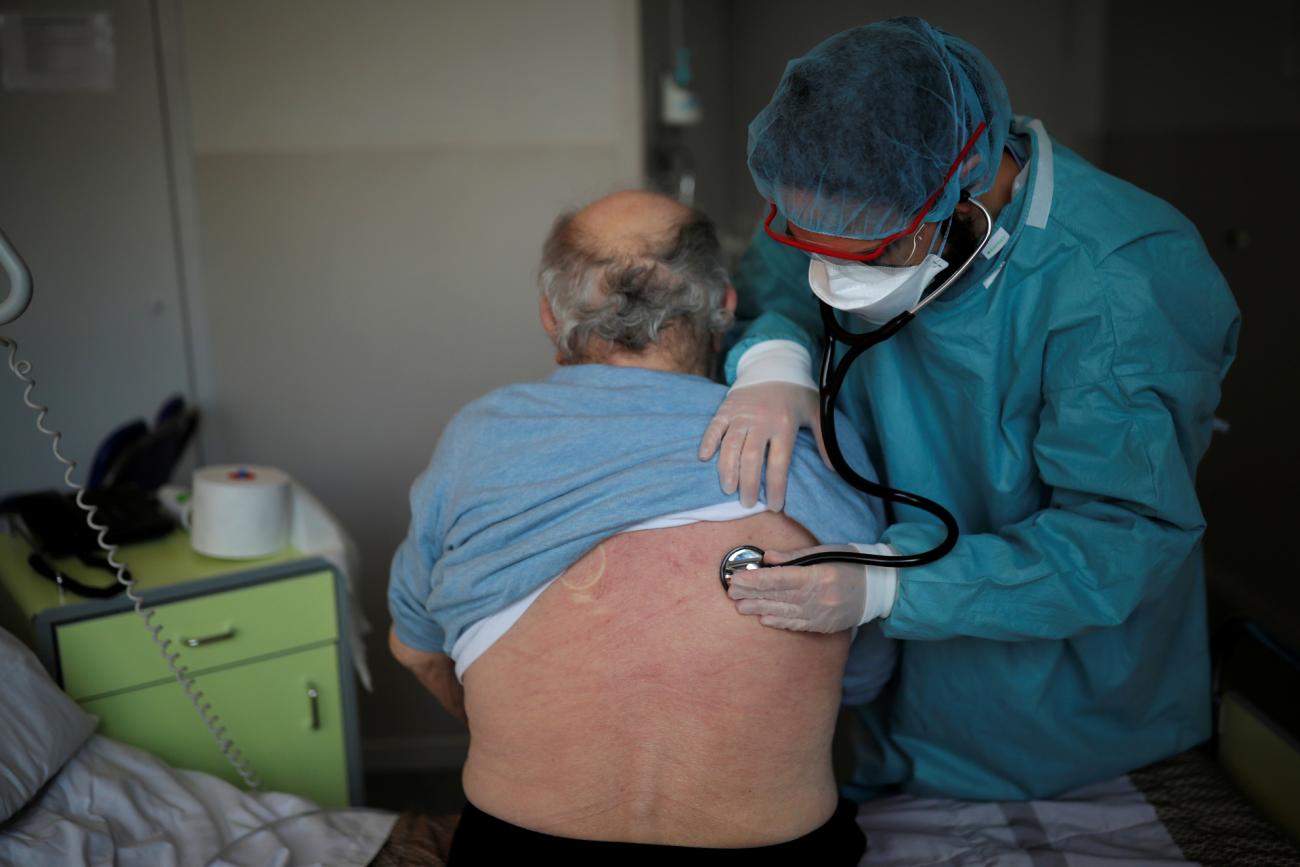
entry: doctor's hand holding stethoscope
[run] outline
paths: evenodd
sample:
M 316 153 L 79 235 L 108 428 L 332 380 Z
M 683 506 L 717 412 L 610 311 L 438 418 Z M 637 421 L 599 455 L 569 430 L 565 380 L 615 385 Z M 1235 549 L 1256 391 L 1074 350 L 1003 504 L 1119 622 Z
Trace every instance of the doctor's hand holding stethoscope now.
M 943 506 L 920 495 L 890 488 L 863 476 L 847 463 L 838 444 L 835 423 L 836 401 L 850 367 L 861 354 L 893 336 L 962 277 L 989 242 L 994 218 L 988 207 L 964 193 L 948 220 L 924 222 L 931 208 L 987 127 L 980 124 L 924 207 L 904 230 L 876 242 L 808 232 L 788 221 L 783 235 L 771 227 L 778 210 L 773 203 L 763 229 L 773 240 L 809 254 L 808 283 L 819 302 L 824 331 L 820 381 L 816 387 L 788 373 L 799 368 L 787 362 L 794 347 L 759 345 L 743 360 L 735 383 L 704 434 L 698 454 L 702 461 L 719 452 L 718 477 L 725 493 L 739 492 L 744 506 L 757 502 L 766 462 L 767 505 L 774 511 L 781 511 L 795 436 L 800 427 L 813 428 L 824 460 L 847 481 L 867 494 L 920 509 L 938 518 L 948 533 L 939 546 L 913 555 L 903 555 L 884 544 L 823 545 L 789 552 L 759 550 L 748 545 L 734 550 L 724 558 L 725 587 L 740 613 L 759 616 L 764 626 L 828 633 L 849 629 L 887 614 L 897 590 L 896 569 L 925 565 L 942 557 L 954 547 L 959 532 L 956 521 Z M 847 312 L 867 326 L 865 331 L 848 330 L 836 318 L 835 311 Z M 992 197 L 998 210 L 1004 202 L 995 186 Z M 745 567 L 728 566 L 745 557 Z

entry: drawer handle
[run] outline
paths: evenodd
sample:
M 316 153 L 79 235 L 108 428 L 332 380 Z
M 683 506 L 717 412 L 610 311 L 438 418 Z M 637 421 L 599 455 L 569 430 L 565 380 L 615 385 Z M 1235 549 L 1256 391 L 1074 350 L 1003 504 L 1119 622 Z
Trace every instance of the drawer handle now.
M 195 648 L 228 640 L 234 637 L 236 633 L 234 627 L 230 627 L 223 632 L 201 637 L 189 638 L 183 638 L 182 641 L 187 647 Z
M 312 683 L 307 683 L 307 696 L 309 700 L 310 716 L 310 729 L 314 731 L 320 729 L 319 706 L 319 693 L 316 687 Z

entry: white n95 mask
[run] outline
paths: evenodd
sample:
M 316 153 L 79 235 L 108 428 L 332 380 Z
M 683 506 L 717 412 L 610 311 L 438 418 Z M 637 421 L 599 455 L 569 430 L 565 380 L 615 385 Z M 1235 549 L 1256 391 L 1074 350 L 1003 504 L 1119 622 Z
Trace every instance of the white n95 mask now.
M 851 313 L 875 325 L 882 325 L 903 312 L 912 309 L 920 302 L 924 290 L 937 274 L 949 267 L 945 259 L 930 253 L 918 266 L 886 267 L 834 260 L 813 253 L 809 268 L 809 285 L 816 296 L 835 309 Z

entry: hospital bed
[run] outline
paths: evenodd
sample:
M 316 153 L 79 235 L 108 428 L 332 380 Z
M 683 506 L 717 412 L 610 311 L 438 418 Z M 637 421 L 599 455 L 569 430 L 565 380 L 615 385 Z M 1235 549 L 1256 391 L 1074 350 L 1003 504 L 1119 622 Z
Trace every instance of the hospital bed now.
M 870 843 L 861 867 L 945 865 L 1191 865 L 1300 865 L 1300 851 L 1239 792 L 1206 750 L 1197 749 L 1144 769 L 1051 799 L 1025 802 L 973 802 L 896 795 L 862 805 L 857 819 Z M 400 867 L 407 864 L 442 864 L 457 818 L 402 815 L 371 867 Z
M 1220 736 L 1220 759 L 1217 763 L 1208 749 L 1197 748 L 1146 768 L 1050 799 L 1010 802 L 971 802 L 899 795 L 870 802 L 861 806 L 857 820 L 870 842 L 861 867 L 945 865 L 1133 865 L 1300 865 L 1300 850 L 1252 804 L 1221 767 L 1225 739 L 1250 738 L 1249 732 L 1234 732 L 1230 716 Z M 371 867 L 399 867 L 406 864 L 441 864 L 455 827 L 455 816 L 432 817 L 403 814 Z M 1289 808 L 1300 809 L 1300 801 L 1292 800 Z M 1274 779 L 1284 772 L 1273 768 Z
M 284 793 L 243 791 L 207 773 L 173 768 L 150 753 L 91 733 L 94 724 L 61 693 L 29 651 L 0 630 L 0 671 L 7 688 L 0 692 L 0 749 L 38 751 L 75 728 L 68 757 L 52 756 L 28 783 L 28 797 L 0 827 L 0 864 L 47 865 L 89 864 L 144 865 L 248 865 L 321 863 L 378 867 L 442 863 L 456 819 L 362 809 L 321 810 L 309 800 Z M 1217 742 L 1135 772 L 1050 799 L 1022 802 L 970 802 L 899 795 L 863 804 L 858 818 L 870 844 L 862 865 L 1215 864 L 1300 865 L 1300 851 L 1286 834 L 1300 834 L 1300 753 L 1295 736 L 1262 710 L 1247 686 L 1232 674 L 1233 660 L 1259 672 L 1274 649 L 1262 635 L 1245 627 L 1229 644 L 1220 684 Z M 1284 673 L 1268 682 L 1292 706 L 1300 671 L 1284 659 Z M 0 807 L 24 769 L 5 756 L 5 774 L 0 779 Z
M 1300 865 L 1300 662 L 1296 654 L 1255 623 L 1231 620 L 1215 631 L 1215 735 L 1210 743 L 1139 770 L 1050 799 L 1014 802 L 971 802 L 897 795 L 862 805 L 858 820 L 870 843 L 862 865 L 1070 865 L 1117 864 Z
M 0 863 L 31 865 L 108 864 L 131 865 L 201 865 L 327 864 L 389 867 L 407 864 L 440 864 L 454 829 L 454 818 L 396 814 L 367 810 L 317 811 L 312 803 L 292 795 L 243 792 L 226 782 L 204 773 L 171 768 L 150 754 L 96 735 L 76 754 L 34 802 L 0 828 Z M 1186 753 L 1169 762 L 1055 799 L 1029 802 L 979 803 L 898 796 L 864 805 L 858 819 L 871 844 L 862 865 L 1219 864 L 1300 865 L 1300 853 L 1229 787 L 1208 758 Z
M 214 864 L 260 866 L 278 864 L 368 865 L 384 844 L 397 814 L 359 809 L 322 810 L 305 798 L 276 792 L 248 792 L 207 773 L 173 768 L 149 752 L 94 734 L 39 793 L 8 822 L 0 825 L 0 864 L 34 867 L 70 867 L 78 864 L 167 867 Z
M 1238 792 L 1209 755 L 1198 748 L 1150 767 L 1050 799 L 1010 802 L 971 802 L 904 796 L 886 798 L 863 805 L 858 818 L 870 844 L 862 865 L 1073 865 L 1300 865 L 1300 851 Z
M 57 686 L 31 650 L 6 631 L 0 630 L 0 827 L 0 865 L 51 867 L 84 864 L 153 867 L 185 867 L 212 863 L 236 865 L 309 864 L 367 865 L 384 844 L 397 815 L 366 809 L 322 810 L 307 798 L 271 791 L 250 793 L 207 773 L 175 768 L 149 752 L 94 733 L 97 722 Z

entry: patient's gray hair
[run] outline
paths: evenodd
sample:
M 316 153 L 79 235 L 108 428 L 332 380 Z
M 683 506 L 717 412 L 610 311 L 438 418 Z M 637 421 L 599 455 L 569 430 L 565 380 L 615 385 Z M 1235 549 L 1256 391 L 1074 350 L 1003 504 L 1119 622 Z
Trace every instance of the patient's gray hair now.
M 642 251 L 603 252 L 575 226 L 575 212 L 562 215 L 556 221 L 544 245 L 539 278 L 540 287 L 557 322 L 556 346 L 565 362 L 599 361 L 595 355 L 610 348 L 640 351 L 667 338 L 673 343 L 668 348 L 689 368 L 707 362 L 712 336 L 726 332 L 733 318 L 723 303 L 729 280 L 712 222 L 700 211 L 692 211 L 665 243 L 647 245 Z

